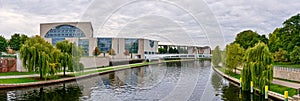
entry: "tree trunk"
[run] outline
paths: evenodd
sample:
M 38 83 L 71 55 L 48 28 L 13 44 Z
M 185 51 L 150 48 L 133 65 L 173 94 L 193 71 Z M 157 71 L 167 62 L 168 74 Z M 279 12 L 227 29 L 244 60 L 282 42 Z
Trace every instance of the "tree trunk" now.
M 66 67 L 64 65 L 64 74 L 62 75 L 66 76 L 65 73 Z

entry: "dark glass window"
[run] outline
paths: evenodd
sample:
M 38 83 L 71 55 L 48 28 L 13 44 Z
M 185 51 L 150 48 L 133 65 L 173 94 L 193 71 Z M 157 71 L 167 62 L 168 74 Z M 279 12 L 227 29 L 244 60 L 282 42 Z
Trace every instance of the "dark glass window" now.
M 129 51 L 131 53 L 138 53 L 138 39 L 125 39 L 125 49 Z
M 52 38 L 52 43 L 54 46 L 57 42 L 65 40 L 65 38 Z
M 83 56 L 88 56 L 89 52 L 89 40 L 87 39 L 79 39 L 78 42 L 78 46 L 82 48 L 83 50 Z
M 59 37 L 63 38 L 68 37 L 85 37 L 84 33 L 78 28 L 74 26 L 68 25 L 60 25 L 62 26 L 58 26 L 54 27 L 46 33 L 45 37 L 48 38 L 52 38 Z
M 98 38 L 97 43 L 98 48 L 103 52 L 107 52 L 111 49 L 112 45 L 112 38 Z

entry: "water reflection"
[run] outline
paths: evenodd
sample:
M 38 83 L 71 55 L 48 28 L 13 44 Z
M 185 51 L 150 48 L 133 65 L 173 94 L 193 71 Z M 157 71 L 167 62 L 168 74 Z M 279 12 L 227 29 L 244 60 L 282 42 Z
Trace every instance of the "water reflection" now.
M 78 98 L 82 96 L 81 90 L 80 89 L 78 85 L 74 84 L 66 85 L 67 84 L 62 84 L 62 85 L 54 87 L 45 87 L 26 89 L 14 90 L 12 91 L 8 90 L 4 90 L 0 92 L 0 96 L 1 100 L 6 101 L 4 100 L 15 101 L 37 101 L 67 101 L 71 100 L 76 101 L 80 100 Z
M 259 101 L 264 99 L 258 95 L 245 92 L 241 92 L 239 88 L 213 71 L 211 68 L 210 61 L 185 61 L 183 62 L 172 62 L 152 65 L 119 71 L 78 80 L 73 82 L 47 86 L 35 87 L 22 89 L 4 90 L 0 90 L 0 96 L 1 100 L 11 100 L 50 101 L 48 100 L 55 101 L 71 100 L 78 101 L 76 100 L 109 101 L 120 101 L 145 100 L 149 101 L 156 100 L 177 100 L 200 101 L 198 100 L 207 101 L 246 101 Z

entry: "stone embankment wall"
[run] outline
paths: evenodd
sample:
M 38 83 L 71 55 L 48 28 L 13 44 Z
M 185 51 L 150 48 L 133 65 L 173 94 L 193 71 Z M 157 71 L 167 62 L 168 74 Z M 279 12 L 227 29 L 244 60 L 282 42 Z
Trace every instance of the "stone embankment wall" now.
M 287 79 L 295 81 L 299 81 L 300 83 L 300 69 L 296 68 L 292 68 L 280 67 L 274 66 L 274 69 L 273 74 L 274 78 L 278 78 Z
M 82 57 L 80 60 L 81 63 L 83 64 L 85 68 L 100 67 L 105 66 L 109 66 L 109 61 L 111 60 L 107 57 Z

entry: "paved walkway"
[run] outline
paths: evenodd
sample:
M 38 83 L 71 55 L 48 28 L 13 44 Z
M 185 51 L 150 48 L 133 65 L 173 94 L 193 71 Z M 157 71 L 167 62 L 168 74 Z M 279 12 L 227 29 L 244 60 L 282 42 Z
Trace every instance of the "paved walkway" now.
M 13 75 L 7 76 L 0 76 L 0 79 L 17 78 L 21 78 L 34 77 L 38 77 L 41 75 L 39 74 L 30 74 L 28 75 L 19 75 L 11 76 Z M 115 68 L 125 66 L 130 66 L 130 64 L 125 64 L 127 65 L 121 65 L 109 67 L 101 68 L 91 69 L 85 70 L 82 72 L 87 72 L 92 71 L 101 70 L 109 68 Z M 66 74 L 72 74 L 77 72 L 66 72 Z M 64 73 L 62 72 L 57 73 L 61 75 Z
M 300 83 L 297 83 L 285 81 L 277 79 L 273 79 L 272 83 L 275 84 L 276 84 L 288 87 L 296 89 L 299 89 L 300 87 Z M 238 74 L 240 74 L 240 71 L 238 70 L 235 72 Z

